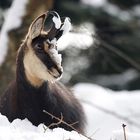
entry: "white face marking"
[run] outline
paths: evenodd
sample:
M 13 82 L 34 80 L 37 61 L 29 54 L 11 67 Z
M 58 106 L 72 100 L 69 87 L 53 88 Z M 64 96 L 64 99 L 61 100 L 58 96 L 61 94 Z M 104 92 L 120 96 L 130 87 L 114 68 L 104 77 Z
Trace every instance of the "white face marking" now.
M 32 49 L 30 47 L 25 54 L 23 62 L 24 63 L 25 73 L 26 73 L 32 77 L 33 77 L 46 81 L 55 82 L 56 79 L 49 73 L 47 68 L 36 55 Z M 26 78 L 28 78 L 29 82 L 30 81 L 29 77 Z M 28 75 L 26 74 L 26 76 Z
M 65 34 L 69 32 L 71 30 L 72 26 L 69 18 L 67 17 L 66 17 L 63 25 L 60 30 L 63 30 L 63 34 Z
M 50 50 L 48 51 L 52 59 L 56 62 L 58 66 L 61 66 L 62 59 L 62 55 L 57 53 L 59 52 L 54 48 L 50 48 L 52 49 L 48 49 Z
M 60 28 L 61 24 L 61 20 L 58 14 L 57 13 L 58 17 L 54 16 L 53 19 L 52 19 L 55 25 L 55 28 L 58 29 Z

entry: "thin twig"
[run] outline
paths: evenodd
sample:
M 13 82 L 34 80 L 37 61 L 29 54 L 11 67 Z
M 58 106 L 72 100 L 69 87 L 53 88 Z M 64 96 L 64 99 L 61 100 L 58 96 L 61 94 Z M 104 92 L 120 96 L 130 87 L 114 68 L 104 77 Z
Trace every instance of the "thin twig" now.
M 47 128 L 43 123 L 44 134 L 46 132 Z
M 63 120 L 62 120 L 59 118 L 50 113 L 45 110 L 42 111 L 47 114 L 53 118 L 60 122 L 61 120 L 61 124 L 62 123 L 68 126 L 74 130 L 77 131 L 75 128 Z
M 61 112 L 61 117 L 59 121 L 55 123 L 50 124 L 48 127 L 49 128 L 51 128 L 53 126 L 57 126 L 63 122 L 63 116 Z
M 78 123 L 78 121 L 75 122 L 70 124 L 72 126 Z
M 127 140 L 126 135 L 126 130 L 125 129 L 126 125 L 124 124 L 122 124 L 124 136 L 124 140 Z
M 109 44 L 100 38 L 98 37 L 100 39 L 96 39 L 99 40 L 99 41 L 102 45 L 103 47 L 113 52 L 122 58 L 130 64 L 132 65 L 130 66 L 132 66 L 139 71 L 140 71 L 140 64 L 138 63 L 126 54 L 121 51 L 117 48 Z M 95 35 L 92 36 L 95 38 L 97 38 L 97 36 Z
M 95 135 L 100 129 L 100 128 L 96 129 L 90 136 L 91 137 Z
M 57 124 L 60 124 L 61 123 L 65 124 L 66 126 L 70 127 L 72 129 L 80 134 L 86 137 L 86 138 L 88 138 L 89 140 L 94 140 L 91 138 L 81 133 L 81 132 L 76 129 L 72 125 L 73 125 L 79 122 L 75 122 L 75 123 L 70 124 L 64 121 L 64 120 L 62 119 L 63 117 L 61 116 L 61 118 L 59 118 L 55 116 L 52 114 L 46 111 L 46 110 L 43 110 L 44 113 L 48 114 L 50 116 L 55 119 L 59 122 Z M 61 114 L 61 115 L 63 115 Z

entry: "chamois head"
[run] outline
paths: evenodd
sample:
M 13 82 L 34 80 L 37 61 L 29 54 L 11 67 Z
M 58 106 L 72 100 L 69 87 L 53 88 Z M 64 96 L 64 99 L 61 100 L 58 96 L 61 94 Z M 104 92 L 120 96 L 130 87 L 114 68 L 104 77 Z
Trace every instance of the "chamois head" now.
M 23 61 L 25 72 L 27 78 L 33 85 L 38 86 L 44 81 L 49 81 L 53 82 L 57 79 L 62 75 L 63 69 L 61 65 L 61 54 L 58 54 L 56 42 L 67 30 L 69 30 L 70 25 L 69 18 L 60 18 L 58 14 L 54 11 L 50 11 L 43 14 L 38 17 L 32 22 L 30 26 L 26 37 L 23 44 L 25 44 L 24 47 L 24 57 Z

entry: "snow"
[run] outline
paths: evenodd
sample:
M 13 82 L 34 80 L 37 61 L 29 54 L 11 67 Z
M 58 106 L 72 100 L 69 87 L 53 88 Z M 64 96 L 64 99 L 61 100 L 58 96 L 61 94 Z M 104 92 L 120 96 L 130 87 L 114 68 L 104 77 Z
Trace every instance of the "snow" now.
M 59 50 L 63 50 L 67 48 L 68 47 L 72 47 L 70 46 L 76 47 L 80 49 L 86 49 L 90 47 L 93 43 L 94 42 L 92 36 L 84 33 L 75 33 L 70 32 L 66 34 L 59 39 L 57 43 Z
M 61 66 L 62 59 L 62 55 L 57 52 L 59 51 L 55 48 L 53 47 L 57 45 L 57 39 L 55 38 L 53 39 L 50 41 L 51 40 L 47 40 L 49 44 L 51 44 L 53 46 L 50 50 L 49 48 L 49 52 L 53 60 L 60 66 Z
M 2 27 L 0 37 L 0 42 L 3 42 L 1 43 L 0 44 L 0 65 L 2 64 L 6 56 L 8 49 L 8 32 L 13 29 L 17 28 L 21 25 L 22 19 L 23 15 L 24 17 L 25 11 L 25 7 L 28 1 L 29 0 L 21 0 L 23 1 L 18 0 L 14 0 L 10 9 L 8 12 L 6 18 L 5 16 L 5 21 Z
M 133 13 L 134 15 L 139 17 L 140 15 L 140 5 L 138 5 L 133 8 Z
M 94 29 L 93 24 L 92 24 L 88 22 L 89 23 L 84 23 L 79 26 L 72 26 L 69 21 L 69 19 L 66 19 L 65 23 L 67 24 L 62 28 L 67 28 L 67 30 L 63 36 L 58 40 L 57 45 L 59 50 L 63 50 L 67 48 L 72 46 L 80 49 L 88 49 L 94 42 L 93 35 L 95 34 L 95 30 Z M 69 30 L 73 30 L 73 32 L 66 32 Z
M 117 130 L 119 131 L 115 131 L 114 130 L 113 135 L 111 139 L 112 140 L 125 140 L 124 137 L 124 132 L 121 130 Z M 129 140 L 140 140 L 140 134 L 136 133 L 127 132 L 126 130 L 126 139 Z
M 54 38 L 54 39 L 50 41 L 48 39 L 49 43 L 59 46 L 58 47 L 58 49 L 62 51 L 63 50 L 67 48 L 67 47 L 71 47 L 72 46 L 76 47 L 80 49 L 86 49 L 90 47 L 94 42 L 92 35 L 95 33 L 94 30 L 94 28 L 92 24 L 90 23 L 84 23 L 78 27 L 72 27 L 70 20 L 67 16 L 64 21 L 64 23 L 60 29 L 61 31 L 62 29 L 63 33 L 61 37 L 57 42 L 56 38 Z M 56 16 L 52 17 L 54 18 L 53 20 L 55 23 L 57 28 L 58 27 L 59 27 L 61 21 L 59 20 L 61 19 L 56 17 Z M 73 29 L 74 29 L 77 28 L 76 32 L 69 32 Z
M 55 28 L 58 29 L 60 28 L 61 24 L 61 20 L 58 14 L 55 12 L 57 14 L 57 18 L 56 16 L 53 17 L 53 21 L 55 25 Z
M 140 6 L 139 4 L 135 6 L 134 5 L 131 11 L 131 9 L 129 10 L 123 10 L 118 7 L 114 4 L 112 4 L 106 0 L 81 0 L 82 3 L 86 5 L 95 7 L 96 8 L 102 8 L 108 12 L 113 15 L 116 15 L 117 16 L 123 20 L 127 20 L 131 18 L 131 16 L 140 16 Z
M 122 125 L 123 123 L 127 125 L 127 129 L 132 133 L 139 133 L 140 131 L 140 116 L 139 118 L 140 112 L 139 114 L 140 106 L 140 91 L 124 91 L 116 92 L 96 85 L 90 84 L 82 83 L 74 86 L 73 89 L 77 98 L 79 98 L 83 105 L 86 114 L 87 120 L 87 126 L 86 131 L 87 129 L 87 135 L 90 136 L 95 132 L 95 133 L 92 138 L 99 140 L 108 140 L 111 138 L 111 134 L 113 131 L 122 129 Z
M 49 49 L 49 52 L 52 58 L 52 60 L 53 58 L 56 63 L 57 61 L 57 64 L 61 66 L 62 59 L 62 55 L 58 53 L 58 50 L 57 49 L 52 47 L 53 48 Z M 47 40 L 49 44 L 53 45 L 54 46 L 58 45 L 57 44 L 57 39 L 56 38 L 52 39 L 51 41 L 49 40 Z
M 49 48 L 49 52 L 52 58 L 52 60 L 53 58 L 56 63 L 57 61 L 57 64 L 61 66 L 62 59 L 62 55 L 60 54 L 58 54 L 58 50 L 57 50 L 54 48 L 50 49 Z
M 128 89 L 128 83 L 129 83 L 138 77 L 139 73 L 135 70 L 134 69 L 131 69 L 127 70 L 124 72 L 120 74 L 105 75 L 95 76 L 92 78 L 97 82 L 95 83 L 103 86 L 106 87 L 112 86 L 112 87 L 114 86 L 120 89 L 124 89 L 124 88 Z
M 48 40 L 47 39 L 48 43 L 49 43 L 56 46 L 57 42 L 57 39 L 55 38 L 50 41 Z
M 64 34 L 68 33 L 71 29 L 72 27 L 70 21 L 71 20 L 67 17 L 66 17 L 63 25 L 60 30 L 64 31 L 63 32 L 63 34 Z
M 91 5 L 97 7 L 103 6 L 106 2 L 106 0 L 81 0 L 82 2 L 83 3 L 89 5 Z
M 103 9 L 108 13 L 121 19 L 122 20 L 127 21 L 125 20 L 130 20 L 132 15 L 132 13 L 133 12 L 129 10 L 123 10 L 119 8 L 119 7 L 114 4 L 111 3 L 106 0 L 81 0 L 82 3 L 86 5 L 91 6 L 98 8 L 102 8 Z M 135 15 L 138 13 L 134 11 L 136 10 L 133 11 L 134 12 L 133 14 Z
M 42 124 L 41 124 L 37 127 L 32 125 L 27 119 L 22 120 L 18 119 L 14 120 L 11 124 L 6 117 L 0 114 L 0 140 L 14 140 L 44 140 L 48 139 L 49 140 L 66 140 L 70 139 L 75 140 L 88 140 L 87 138 L 81 135 L 74 131 L 67 131 L 61 128 L 58 128 L 51 130 L 48 128 L 46 130 L 46 127 Z M 43 128 L 45 127 L 45 129 Z
M 63 30 L 63 34 L 64 34 L 70 31 L 71 27 L 70 19 L 67 17 L 65 18 L 64 23 L 62 27 L 61 26 L 62 23 L 59 15 L 57 15 L 59 14 L 55 12 L 57 16 L 55 16 L 53 17 L 53 21 L 55 25 L 55 28 L 58 29 L 61 27 L 60 31 L 61 30 Z
M 97 140 L 124 140 L 124 134 L 122 124 L 126 124 L 125 130 L 127 140 L 140 140 L 140 112 L 139 114 L 140 106 L 140 91 L 125 91 L 117 92 L 101 87 L 97 85 L 86 83 L 79 83 L 72 88 L 77 98 L 79 99 L 83 106 L 87 119 L 86 134 L 87 136 Z M 17 119 L 10 123 L 5 116 L 0 115 L 0 140 L 28 140 L 32 139 L 35 140 L 47 140 L 45 139 L 54 140 L 66 140 L 70 139 L 75 140 L 87 140 L 87 138 L 81 135 L 74 131 L 70 132 L 65 130 L 61 128 L 56 128 L 52 130 L 48 129 L 44 130 L 44 126 L 45 125 L 41 124 L 37 127 L 34 126 L 26 119 L 23 120 Z

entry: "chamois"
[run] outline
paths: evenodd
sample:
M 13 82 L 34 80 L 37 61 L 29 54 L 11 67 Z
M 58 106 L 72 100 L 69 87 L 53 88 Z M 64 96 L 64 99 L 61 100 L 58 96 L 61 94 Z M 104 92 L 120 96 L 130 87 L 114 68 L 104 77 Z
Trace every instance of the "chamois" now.
M 75 129 L 82 133 L 84 132 L 85 116 L 81 105 L 71 92 L 71 91 L 61 84 L 57 79 L 61 77 L 63 70 L 61 63 L 61 58 L 60 54 L 58 54 L 56 42 L 63 34 L 67 25 L 64 24 L 70 23 L 68 18 L 60 18 L 58 14 L 54 11 L 49 11 L 44 13 L 35 19 L 30 26 L 27 34 L 17 53 L 16 66 L 16 76 L 15 80 L 11 82 L 11 83 L 6 90 L 1 96 L 0 101 L 0 112 L 8 118 L 10 122 L 17 118 L 22 119 L 26 118 L 31 121 L 33 125 L 37 126 L 41 123 L 44 123 L 46 126 L 50 126 L 50 124 L 56 124 L 58 125 L 53 125 L 49 128 L 61 127 L 67 130 L 71 130 Z M 72 128 L 67 125 L 63 123 L 58 124 L 58 120 L 43 112 L 44 110 L 48 112 L 56 117 L 61 118 L 63 115 L 63 121 L 69 124 L 73 124 L 73 128 Z

